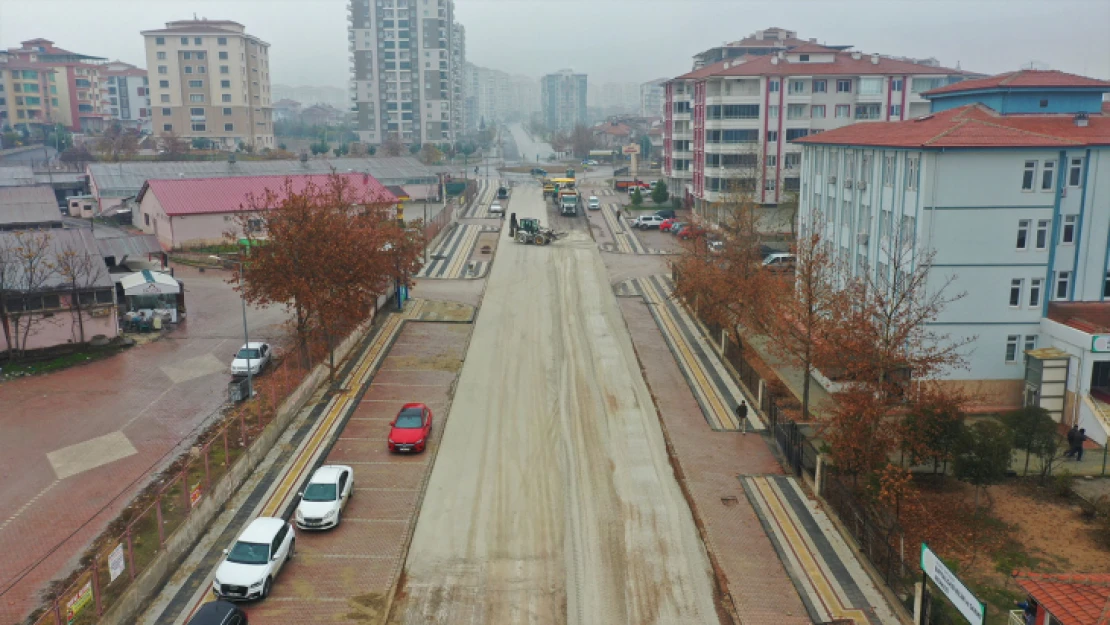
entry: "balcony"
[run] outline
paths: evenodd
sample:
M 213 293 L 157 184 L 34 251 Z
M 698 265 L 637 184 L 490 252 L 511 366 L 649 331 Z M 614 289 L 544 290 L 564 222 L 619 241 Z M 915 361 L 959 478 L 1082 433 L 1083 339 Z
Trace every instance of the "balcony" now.
M 692 170 L 673 170 L 672 175 L 675 179 L 686 180 L 692 180 Z
M 705 124 L 706 129 L 745 129 L 758 128 L 760 123 L 760 118 L 721 118 L 717 119 L 706 119 Z
M 757 153 L 759 150 L 760 142 L 744 142 L 742 143 L 706 143 L 705 148 L 706 153 L 723 154 L 730 154 Z
M 693 135 L 692 131 L 685 131 L 683 132 L 674 132 L 671 136 L 672 140 L 693 140 Z
M 675 112 L 671 114 L 674 121 L 690 121 L 692 117 L 691 112 Z
M 673 159 L 693 159 L 693 152 L 689 150 L 672 150 L 671 155 Z

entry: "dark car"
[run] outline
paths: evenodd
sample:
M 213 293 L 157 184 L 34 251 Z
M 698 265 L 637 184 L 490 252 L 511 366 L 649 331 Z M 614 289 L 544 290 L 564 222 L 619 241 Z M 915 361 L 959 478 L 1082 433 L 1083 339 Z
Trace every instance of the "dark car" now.
M 536 176 L 547 176 L 547 171 L 541 168 L 532 168 L 531 175 Z
M 667 210 L 660 210 L 655 212 L 655 215 L 663 218 L 664 219 L 675 219 L 675 210 Z
M 214 601 L 203 604 L 196 612 L 187 625 L 248 625 L 248 619 L 246 613 L 234 604 L 226 601 Z

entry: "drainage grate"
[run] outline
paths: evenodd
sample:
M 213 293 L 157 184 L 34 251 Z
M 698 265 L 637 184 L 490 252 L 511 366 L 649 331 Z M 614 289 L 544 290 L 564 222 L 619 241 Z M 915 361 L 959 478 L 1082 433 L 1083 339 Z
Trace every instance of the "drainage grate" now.
M 738 505 L 739 501 L 736 496 L 731 496 L 727 497 L 721 497 L 721 503 L 727 507 Z

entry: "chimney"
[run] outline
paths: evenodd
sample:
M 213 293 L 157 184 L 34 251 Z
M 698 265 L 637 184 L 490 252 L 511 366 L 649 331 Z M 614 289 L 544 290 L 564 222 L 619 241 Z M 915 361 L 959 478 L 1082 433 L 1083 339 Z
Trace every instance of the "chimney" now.
M 815 44 L 817 43 L 817 39 L 815 38 L 809 38 L 809 43 L 813 43 Z
M 779 62 L 779 58 L 777 55 L 771 57 L 771 63 L 776 66 Z
M 307 152 L 302 151 L 300 155 L 300 162 L 305 163 L 307 163 L 308 159 L 308 155 Z
M 859 60 L 863 57 L 862 56 L 861 52 L 857 51 L 853 51 L 850 57 L 854 60 Z
M 727 70 L 730 66 L 730 64 L 727 60 L 723 65 L 723 69 Z
M 1074 118 L 1074 122 L 1077 127 L 1087 127 L 1089 123 L 1089 117 L 1088 113 L 1084 112 L 1078 112 Z
M 879 64 L 880 58 L 879 54 L 875 53 L 871 55 L 871 63 L 876 65 Z

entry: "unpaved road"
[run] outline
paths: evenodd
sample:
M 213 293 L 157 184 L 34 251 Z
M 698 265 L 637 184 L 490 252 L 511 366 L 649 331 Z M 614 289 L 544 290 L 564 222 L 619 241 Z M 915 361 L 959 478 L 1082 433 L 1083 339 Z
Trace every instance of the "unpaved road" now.
M 506 224 L 407 559 L 404 585 L 392 610 L 391 624 L 585 624 L 718 623 L 708 558 L 667 457 L 659 421 L 597 250 L 580 218 L 556 222 L 579 224 L 571 236 L 543 249 L 510 241 Z M 537 186 L 517 187 L 513 204 L 516 214 L 549 220 Z

